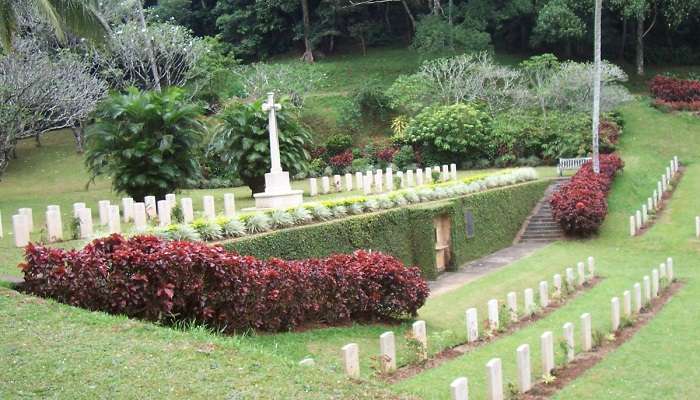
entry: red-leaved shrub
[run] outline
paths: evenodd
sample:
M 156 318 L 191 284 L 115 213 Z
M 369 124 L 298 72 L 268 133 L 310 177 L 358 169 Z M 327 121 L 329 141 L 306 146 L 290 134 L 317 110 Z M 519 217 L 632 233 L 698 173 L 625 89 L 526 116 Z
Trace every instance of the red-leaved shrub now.
M 656 100 L 665 103 L 692 103 L 700 101 L 700 81 L 694 80 L 686 80 L 660 76 L 655 76 L 649 83 L 649 88 L 652 95 Z
M 331 157 L 329 161 L 331 165 L 338 168 L 347 167 L 351 165 L 354 158 L 353 153 L 349 150 L 341 153 L 335 156 Z
M 140 236 L 126 239 L 117 234 L 91 242 L 82 250 L 66 250 L 29 244 L 26 249 L 26 262 L 21 265 L 25 278 L 24 288 L 27 292 L 75 306 L 160 322 L 191 321 L 229 331 L 252 329 L 278 331 L 315 323 L 337 324 L 352 321 L 384 320 L 414 315 L 427 299 L 429 288 L 416 267 L 407 268 L 395 258 L 376 252 L 358 251 L 347 255 L 341 254 L 322 259 L 291 261 L 272 259 L 265 261 L 229 252 L 218 246 L 209 246 L 202 243 L 166 241 L 150 236 Z
M 624 167 L 623 162 L 617 154 L 600 155 L 600 174 L 594 174 L 592 162 L 585 163 L 574 176 L 556 192 L 551 196 L 550 201 L 554 218 L 566 233 L 571 235 L 588 236 L 598 231 L 607 214 L 607 202 L 606 197 L 616 173 Z

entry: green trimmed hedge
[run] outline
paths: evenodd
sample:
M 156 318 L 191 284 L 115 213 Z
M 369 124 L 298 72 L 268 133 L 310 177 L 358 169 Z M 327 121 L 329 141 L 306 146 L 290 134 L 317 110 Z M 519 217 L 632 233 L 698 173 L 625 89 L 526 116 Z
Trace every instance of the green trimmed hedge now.
M 223 242 L 224 246 L 229 250 L 263 259 L 274 257 L 287 259 L 323 258 L 335 253 L 349 253 L 357 249 L 369 249 L 388 253 L 398 258 L 407 265 L 418 265 L 428 280 L 437 277 L 435 262 L 435 237 L 433 220 L 436 216 L 448 214 L 451 218 L 452 240 L 452 269 L 463 264 L 511 244 L 523 222 L 543 195 L 549 181 L 541 180 L 503 188 L 499 188 L 461 197 L 352 217 L 330 222 L 299 227 Z M 474 224 L 474 237 L 467 238 L 464 213 L 468 210 L 472 211 Z

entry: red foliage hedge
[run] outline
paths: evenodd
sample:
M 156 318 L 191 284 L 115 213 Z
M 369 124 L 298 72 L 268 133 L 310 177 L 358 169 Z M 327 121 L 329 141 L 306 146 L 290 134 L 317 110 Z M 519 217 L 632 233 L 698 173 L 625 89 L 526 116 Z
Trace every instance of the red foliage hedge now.
M 126 239 L 118 235 L 92 241 L 82 250 L 66 250 L 29 244 L 26 249 L 26 262 L 20 265 L 24 273 L 24 290 L 35 295 L 52 298 L 64 303 L 85 308 L 161 322 L 192 321 L 228 331 L 255 329 L 274 331 L 285 330 L 311 323 L 335 324 L 350 321 L 383 320 L 415 315 L 428 296 L 429 288 L 416 267 L 407 268 L 395 258 L 376 252 L 359 251 L 348 255 L 334 255 L 327 258 L 295 261 L 272 259 L 265 261 L 229 252 L 220 247 L 199 243 L 166 241 L 150 236 L 140 236 Z
M 653 96 L 658 102 L 667 103 L 692 103 L 700 101 L 700 81 L 694 80 L 685 80 L 661 76 L 655 76 L 649 83 L 649 88 Z
M 577 173 L 550 198 L 554 218 L 568 235 L 589 236 L 597 231 L 607 215 L 607 202 L 606 197 L 616 173 L 624 167 L 623 162 L 617 154 L 600 155 L 600 174 L 595 175 L 591 162 L 584 164 Z

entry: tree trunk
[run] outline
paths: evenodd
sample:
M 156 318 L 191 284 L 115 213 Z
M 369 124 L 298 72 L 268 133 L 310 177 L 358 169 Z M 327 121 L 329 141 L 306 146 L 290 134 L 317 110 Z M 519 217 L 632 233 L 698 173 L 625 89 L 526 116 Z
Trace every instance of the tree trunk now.
M 304 41 L 305 49 L 304 53 L 301 58 L 302 60 L 310 63 L 314 63 L 314 58 L 311 44 L 310 39 L 310 24 L 309 5 L 308 0 L 301 0 L 302 10 L 303 14 L 304 36 Z
M 618 57 L 619 60 L 624 60 L 625 56 L 626 46 L 628 31 L 628 27 L 627 18 L 623 17 L 622 33 L 620 49 Z
M 405 10 L 411 24 L 412 30 L 412 32 L 415 32 L 416 26 L 416 21 L 406 1 L 407 0 L 401 0 L 401 2 Z
M 642 76 L 645 74 L 644 67 L 645 69 L 644 62 L 644 14 L 640 13 L 637 17 L 637 30 L 636 35 L 637 39 L 636 44 L 636 65 L 637 75 Z
M 145 20 L 143 8 L 142 4 L 142 0 L 136 1 L 137 7 L 137 12 L 141 28 L 144 34 L 146 49 L 149 59 L 151 66 L 151 71 L 153 76 L 154 82 L 154 87 L 157 92 L 161 92 L 160 77 L 151 40 L 147 33 L 147 25 Z
M 593 153 L 593 168 L 596 175 L 600 172 L 599 149 L 600 104 L 601 86 L 601 46 L 601 26 L 602 0 L 595 0 L 595 15 L 594 34 L 595 38 L 594 49 L 594 59 L 595 64 L 594 83 L 593 111 L 592 122 L 593 141 L 592 145 Z
M 78 125 L 78 126 L 71 127 L 75 140 L 76 146 L 76 152 L 81 155 L 84 151 L 84 139 L 83 130 L 82 126 Z
M 360 38 L 362 51 L 364 56 L 366 56 L 366 43 L 364 35 L 361 35 Z

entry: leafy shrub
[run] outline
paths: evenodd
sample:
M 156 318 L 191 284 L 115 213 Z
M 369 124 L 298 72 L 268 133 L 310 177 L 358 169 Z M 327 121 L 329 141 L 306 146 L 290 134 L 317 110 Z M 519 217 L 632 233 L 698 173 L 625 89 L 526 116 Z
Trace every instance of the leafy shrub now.
M 353 140 L 352 136 L 344 134 L 337 134 L 330 137 L 326 142 L 325 147 L 326 153 L 330 156 L 337 155 L 349 150 L 353 147 Z
M 264 191 L 264 174 L 270 171 L 270 149 L 268 127 L 268 114 L 262 110 L 262 100 L 249 103 L 240 102 L 229 105 L 217 115 L 222 122 L 217 128 L 209 145 L 208 154 L 216 157 L 234 169 L 242 181 L 255 193 Z M 279 129 L 279 140 L 281 163 L 285 171 L 289 171 L 291 175 L 307 171 L 309 167 L 309 154 L 307 150 L 311 141 L 310 134 L 298 121 L 297 115 L 291 107 L 287 107 L 283 104 L 282 109 L 277 112 L 277 122 Z
M 685 80 L 657 75 L 649 83 L 649 88 L 653 97 L 664 102 L 693 102 L 700 101 L 700 81 L 694 80 Z
M 376 252 L 357 251 L 347 255 L 333 255 L 327 258 L 292 261 L 276 259 L 264 261 L 226 251 L 221 247 L 189 242 L 167 242 L 152 236 L 139 236 L 128 239 L 116 235 L 91 242 L 82 250 L 75 251 L 28 245 L 23 266 L 26 292 L 75 306 L 149 320 L 170 323 L 193 321 L 230 332 L 251 329 L 274 331 L 286 330 L 306 324 L 321 322 L 335 324 L 357 321 L 383 320 L 413 316 L 426 300 L 429 290 L 427 284 L 416 267 L 407 268 L 395 258 Z
M 399 148 L 393 155 L 393 164 L 398 168 L 402 170 L 409 169 L 413 169 L 416 164 L 416 160 L 415 153 L 412 147 L 408 145 L 404 145 Z
M 385 93 L 383 88 L 376 84 L 370 83 L 361 87 L 354 95 L 354 102 L 362 118 L 366 120 L 370 119 L 379 120 L 385 120 L 392 110 L 389 99 Z
M 140 201 L 148 194 L 161 198 L 177 189 L 190 185 L 198 175 L 198 166 L 195 160 L 197 147 L 202 131 L 202 126 L 197 119 L 201 116 L 201 108 L 187 101 L 181 89 L 172 88 L 161 92 L 144 92 L 131 87 L 125 94 L 116 94 L 109 97 L 98 110 L 96 123 L 89 128 L 86 138 L 86 164 L 91 173 L 91 180 L 101 175 L 108 175 L 112 180 L 112 188 L 118 192 L 123 192 Z
M 353 153 L 347 149 L 346 151 L 330 158 L 329 162 L 333 169 L 333 172 L 337 174 L 343 173 L 349 169 L 353 162 L 354 158 Z
M 568 234 L 580 236 L 589 236 L 597 232 L 607 214 L 607 202 L 606 197 L 616 173 L 623 168 L 624 164 L 620 157 L 615 154 L 600 156 L 600 174 L 594 174 L 591 162 L 584 164 L 571 180 L 552 195 L 550 201 L 553 211 L 554 218 L 564 230 Z
M 462 53 L 468 53 L 486 50 L 491 48 L 491 38 L 489 34 L 480 30 L 473 28 L 471 24 L 458 24 L 450 25 L 443 17 L 435 15 L 429 15 L 420 19 L 416 25 L 416 31 L 411 47 L 423 55 L 432 56 L 455 52 Z
M 373 166 L 370 161 L 365 158 L 357 158 L 352 161 L 351 166 L 351 172 L 355 173 L 356 172 L 360 172 L 364 173 L 369 170 L 373 169 Z
M 447 155 L 442 161 L 450 161 L 466 158 L 477 159 L 485 155 L 490 156 L 493 151 L 490 147 L 489 130 L 491 119 L 489 115 L 474 105 L 466 104 L 456 104 L 448 106 L 437 106 L 426 108 L 412 120 L 405 134 L 405 143 L 423 146 L 423 155 L 427 164 L 429 160 L 426 153 L 432 152 Z

